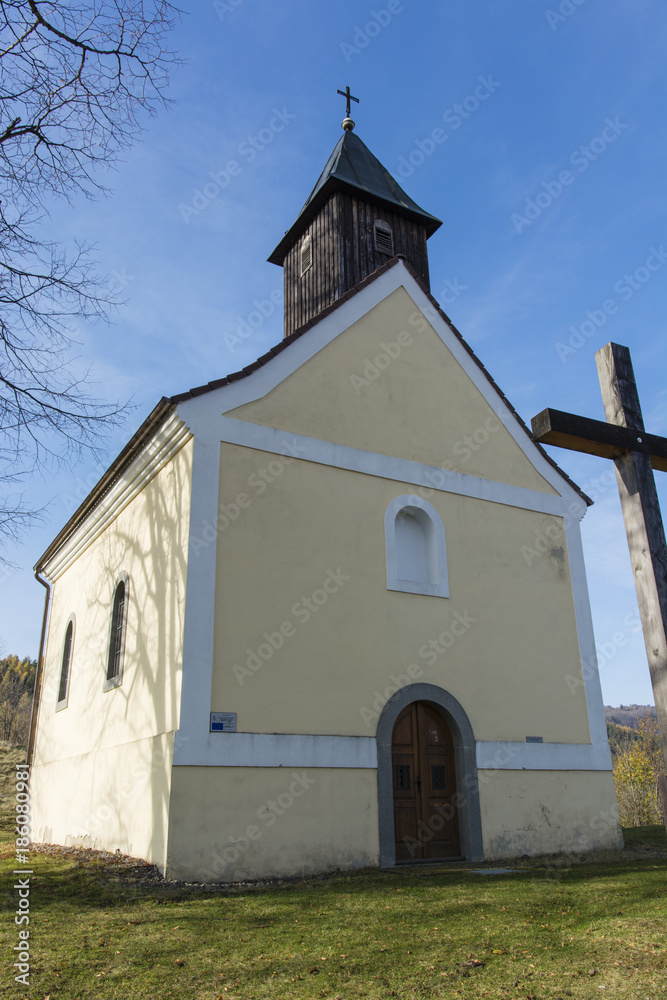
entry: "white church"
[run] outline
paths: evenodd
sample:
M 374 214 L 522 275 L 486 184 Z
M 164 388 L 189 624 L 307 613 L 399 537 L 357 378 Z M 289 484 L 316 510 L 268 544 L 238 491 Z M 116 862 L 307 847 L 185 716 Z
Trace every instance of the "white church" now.
M 160 402 L 42 556 L 35 569 L 48 590 L 30 747 L 34 841 L 116 850 L 148 860 L 173 879 L 221 881 L 432 861 L 495 859 L 612 847 L 621 842 L 580 535 L 588 499 L 539 446 L 500 389 L 430 294 L 427 242 L 441 223 L 412 200 L 358 137 L 348 112 L 340 138 L 304 207 L 269 259 L 285 270 L 285 335 L 282 342 L 245 369 Z

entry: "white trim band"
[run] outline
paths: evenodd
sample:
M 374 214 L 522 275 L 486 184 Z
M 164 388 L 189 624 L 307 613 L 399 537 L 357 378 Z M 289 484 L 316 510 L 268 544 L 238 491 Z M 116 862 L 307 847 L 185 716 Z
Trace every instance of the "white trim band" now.
M 376 738 L 372 737 L 351 736 L 242 733 L 207 733 L 197 739 L 188 739 L 176 733 L 173 766 L 371 768 L 377 768 Z M 577 744 L 476 741 L 477 768 L 487 770 L 532 770 L 585 771 L 612 770 L 607 748 Z
M 611 756 L 608 747 L 604 745 L 553 743 L 541 743 L 476 741 L 477 767 L 484 770 L 530 770 L 583 771 L 612 770 Z
M 178 732 L 175 738 L 174 765 L 189 766 L 284 767 L 361 768 L 377 768 L 376 742 L 374 737 L 242 733 L 206 733 L 202 739 L 180 740 Z
M 563 517 L 568 511 L 568 501 L 561 496 L 506 484 L 413 461 L 336 444 L 229 417 L 221 417 L 218 426 L 221 441 L 270 453 L 289 456 L 302 460 L 422 487 L 429 492 L 449 493 Z

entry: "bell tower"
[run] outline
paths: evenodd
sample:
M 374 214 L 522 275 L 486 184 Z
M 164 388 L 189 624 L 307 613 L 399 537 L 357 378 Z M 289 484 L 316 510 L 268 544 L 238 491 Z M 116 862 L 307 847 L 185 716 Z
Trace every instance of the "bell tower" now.
M 350 102 L 359 100 L 352 96 L 348 87 L 338 92 L 347 99 L 346 116 L 342 123 L 343 133 L 299 215 L 268 259 L 284 268 L 284 337 L 289 336 L 394 256 L 402 254 L 429 288 L 429 274 L 426 241 L 442 224 L 440 220 L 421 209 L 405 192 L 354 131 L 355 124 L 350 115 Z

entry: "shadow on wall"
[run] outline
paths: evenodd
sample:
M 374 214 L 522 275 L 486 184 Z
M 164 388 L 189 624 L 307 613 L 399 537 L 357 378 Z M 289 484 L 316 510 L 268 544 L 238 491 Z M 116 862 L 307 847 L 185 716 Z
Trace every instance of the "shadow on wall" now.
M 84 723 L 86 706 L 94 707 L 94 722 L 80 741 L 81 753 L 96 755 L 88 789 L 81 789 L 90 806 L 87 818 L 84 810 L 79 814 L 87 829 L 82 826 L 67 839 L 90 846 L 117 846 L 134 854 L 145 841 L 151 846 L 153 862 L 162 865 L 166 850 L 173 735 L 179 724 L 192 453 L 192 445 L 187 443 L 118 516 L 93 546 L 96 580 L 79 602 L 78 627 L 80 637 L 85 629 L 87 641 L 77 661 L 75 650 L 71 686 L 81 684 L 85 704 L 75 718 Z M 117 584 L 125 578 L 127 606 L 121 684 L 104 691 L 109 658 L 112 608 Z M 99 795 L 95 793 L 98 782 L 102 785 Z

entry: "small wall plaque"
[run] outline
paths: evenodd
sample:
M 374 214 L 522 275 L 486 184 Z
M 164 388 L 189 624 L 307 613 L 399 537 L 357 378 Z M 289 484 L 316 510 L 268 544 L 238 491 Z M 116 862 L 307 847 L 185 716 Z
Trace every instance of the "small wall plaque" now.
M 211 712 L 210 717 L 210 732 L 236 732 L 237 713 L 217 712 Z
M 526 742 L 529 743 L 543 743 L 543 737 L 539 736 L 527 736 L 526 738 Z

